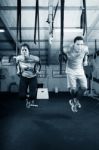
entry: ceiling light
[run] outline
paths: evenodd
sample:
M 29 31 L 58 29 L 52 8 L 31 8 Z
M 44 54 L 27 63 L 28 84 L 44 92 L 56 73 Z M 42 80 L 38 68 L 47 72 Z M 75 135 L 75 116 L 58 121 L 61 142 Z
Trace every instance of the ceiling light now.
M 0 29 L 0 32 L 5 32 L 5 30 L 4 29 Z

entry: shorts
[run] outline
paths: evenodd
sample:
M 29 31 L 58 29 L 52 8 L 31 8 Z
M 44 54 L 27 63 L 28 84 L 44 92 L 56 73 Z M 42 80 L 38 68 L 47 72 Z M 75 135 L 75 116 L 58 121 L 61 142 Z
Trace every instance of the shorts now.
M 72 74 L 70 73 L 65 74 L 67 75 L 67 88 L 70 89 L 77 89 L 78 87 L 82 88 L 87 89 L 87 79 L 85 75 L 86 74 L 78 75 Z

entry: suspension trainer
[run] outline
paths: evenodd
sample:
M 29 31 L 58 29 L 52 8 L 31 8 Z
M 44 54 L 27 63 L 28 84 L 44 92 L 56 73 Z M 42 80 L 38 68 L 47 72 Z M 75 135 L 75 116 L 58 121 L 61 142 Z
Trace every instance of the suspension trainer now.
M 95 38 L 95 49 L 94 60 L 97 56 L 97 50 L 98 52 L 97 47 L 97 40 Z
M 56 5 L 55 10 L 55 11 L 53 15 L 53 21 L 55 18 L 58 7 L 59 3 L 59 0 L 58 1 Z
M 17 26 L 16 39 L 16 57 L 18 54 L 18 42 L 22 43 L 20 42 L 22 42 L 21 29 L 21 0 L 17 0 L 17 25 L 15 26 Z
M 17 41 L 18 43 L 18 38 L 19 36 L 19 41 L 22 42 L 21 28 L 21 0 L 17 0 Z
M 40 28 L 39 15 L 39 0 L 36 0 L 36 4 L 35 15 L 35 22 L 34 35 L 34 42 L 36 45 L 36 35 L 38 29 L 38 44 L 39 56 L 40 59 Z
M 64 0 L 61 0 L 61 16 L 60 14 L 61 18 L 61 27 L 60 40 L 60 55 L 64 54 L 63 53 L 63 46 L 64 32 L 64 2 L 65 4 Z M 62 74 L 62 60 L 61 58 L 60 65 L 60 74 Z
M 83 29 L 83 35 L 85 35 L 86 32 L 86 35 L 87 35 L 87 13 L 86 13 L 86 0 L 83 0 L 83 8 L 82 8 L 81 21 L 80 21 L 80 28 L 82 28 Z M 87 37 L 87 36 L 86 37 Z
M 86 35 L 87 35 L 87 13 L 86 13 L 86 0 L 83 0 L 83 6 L 85 11 L 84 11 L 85 13 L 84 13 L 85 14 L 84 21 L 85 22 L 85 26 L 84 26 L 84 33 L 83 34 L 85 34 L 86 31 Z M 87 37 L 87 36 L 86 37 Z
M 84 29 L 83 30 L 83 36 L 85 36 L 85 40 L 87 44 L 87 18 L 86 5 L 86 0 L 81 1 L 83 2 L 83 6 L 82 11 L 80 23 L 80 28 Z M 90 80 L 90 74 L 88 77 L 88 86 L 89 92 L 91 87 Z
M 36 45 L 36 35 L 37 25 L 38 13 L 38 0 L 36 0 L 36 4 L 35 15 L 35 22 L 34 35 L 34 42 Z
M 54 24 L 54 22 L 56 14 L 59 4 L 59 0 L 58 0 L 56 5 L 55 10 L 53 10 L 54 13 L 52 15 L 52 28 L 50 34 L 52 34 L 52 38 L 53 36 Z M 50 24 L 49 15 L 46 22 L 49 24 Z
M 58 0 L 57 4 L 55 8 L 55 11 L 52 17 L 52 31 L 51 32 L 53 37 L 54 24 L 54 22 L 56 14 L 58 8 L 59 2 L 59 0 Z
M 39 55 L 39 59 L 40 57 L 40 26 L 39 13 L 39 0 L 38 2 L 38 45 Z

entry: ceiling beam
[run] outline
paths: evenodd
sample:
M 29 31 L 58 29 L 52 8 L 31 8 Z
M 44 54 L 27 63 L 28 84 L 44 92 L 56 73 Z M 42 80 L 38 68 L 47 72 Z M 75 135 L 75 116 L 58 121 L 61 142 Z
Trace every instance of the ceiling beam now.
M 34 30 L 34 27 L 29 27 L 23 26 L 25 27 L 21 27 L 21 30 Z M 99 27 L 95 27 L 95 25 L 93 29 L 93 26 L 90 27 L 87 27 L 88 31 L 97 30 L 99 30 Z M 64 29 L 73 29 L 71 28 L 75 29 L 73 28 L 77 29 L 80 29 L 80 27 L 64 27 Z M 47 30 L 48 32 L 49 28 L 47 27 L 40 27 L 40 31 L 43 30 Z M 17 30 L 17 27 L 11 27 L 10 25 L 9 29 L 12 30 Z M 60 29 L 60 27 L 55 27 L 54 25 L 54 29 Z
M 77 10 L 82 10 L 82 6 L 66 6 L 65 5 L 64 10 L 68 10 L 72 11 Z M 17 6 L 0 6 L 0 10 L 9 10 L 10 11 L 18 9 L 17 8 Z M 96 10 L 94 11 L 98 10 L 99 12 L 99 6 L 87 6 L 87 8 L 85 9 L 92 11 L 93 11 Z M 35 6 L 22 6 L 21 9 L 24 10 L 35 10 Z M 40 6 L 39 9 L 42 10 L 47 10 L 50 8 L 46 6 Z M 59 5 L 58 10 L 60 10 L 60 6 Z M 53 7 L 54 9 L 54 6 Z

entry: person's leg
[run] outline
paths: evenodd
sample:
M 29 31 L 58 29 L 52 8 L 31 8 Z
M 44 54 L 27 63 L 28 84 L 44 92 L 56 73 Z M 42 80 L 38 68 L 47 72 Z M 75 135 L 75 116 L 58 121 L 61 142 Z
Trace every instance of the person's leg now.
M 79 108 L 81 108 L 81 105 L 79 101 L 82 97 L 83 95 L 84 97 L 84 94 L 87 89 L 87 79 L 85 75 L 82 75 L 81 77 L 80 75 L 78 79 L 80 86 L 78 89 L 77 94 L 77 98 L 76 103 Z
M 28 82 L 28 78 L 22 77 L 21 75 L 20 79 L 19 88 L 19 95 L 20 99 L 25 100 L 26 100 L 26 108 L 30 108 L 30 104 L 28 100 L 27 94 Z
M 70 107 L 71 105 L 71 109 L 73 112 L 77 112 L 77 110 L 74 100 L 75 99 L 77 94 L 76 86 L 77 82 L 76 84 L 76 79 L 75 75 L 71 74 L 67 74 L 67 87 L 69 90 L 71 95 L 71 99 L 69 101 Z
M 85 74 L 81 76 L 79 76 L 79 82 L 80 86 L 78 91 L 78 95 L 77 93 L 78 97 L 82 97 L 87 89 L 87 79 L 85 75 Z
M 70 92 L 72 100 L 73 99 L 77 97 L 77 89 L 75 87 L 71 87 Z
M 19 90 L 19 97 L 24 100 L 26 99 L 27 89 L 28 85 L 28 81 L 27 78 L 20 76 Z
M 77 110 L 78 112 L 76 103 L 77 95 L 77 90 L 75 88 L 71 88 L 73 89 L 70 89 L 71 99 L 69 101 L 70 106 L 71 104 L 71 108 L 73 112 L 77 112 Z
M 31 106 L 38 107 L 37 98 L 36 100 L 37 94 L 37 77 L 34 77 L 30 79 L 29 82 L 29 92 L 31 104 Z

